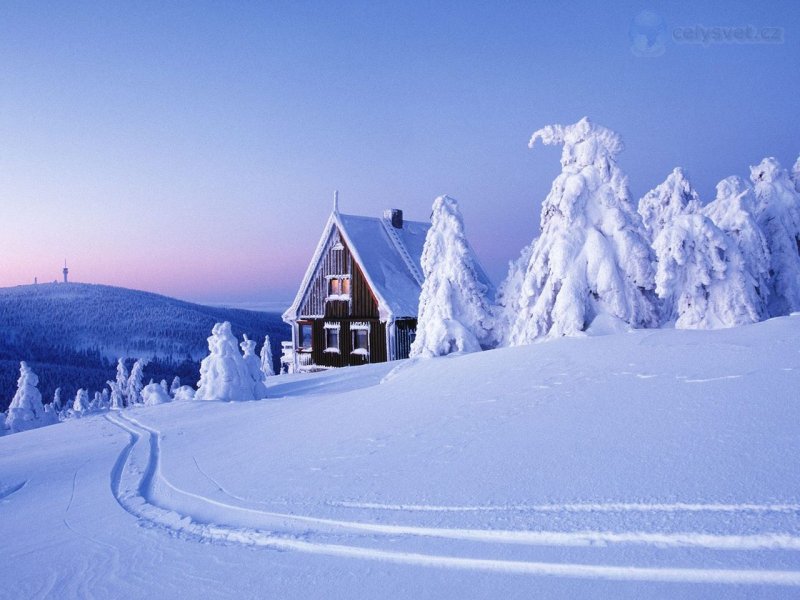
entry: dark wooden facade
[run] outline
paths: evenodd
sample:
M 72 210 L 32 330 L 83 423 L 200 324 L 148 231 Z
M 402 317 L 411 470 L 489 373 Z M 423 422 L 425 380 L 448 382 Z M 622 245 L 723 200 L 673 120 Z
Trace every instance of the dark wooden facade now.
M 378 303 L 364 275 L 335 226 L 325 245 L 322 256 L 309 284 L 307 292 L 300 305 L 298 322 L 310 323 L 312 328 L 312 347 L 309 352 L 312 364 L 324 367 L 342 367 L 389 361 L 387 353 L 387 336 L 386 323 L 379 320 Z M 365 324 L 369 327 L 369 343 L 368 354 L 353 353 L 353 328 L 364 328 Z M 338 325 L 339 337 L 338 352 L 328 350 L 326 340 L 326 323 L 329 327 Z M 349 280 L 349 294 L 331 295 L 331 279 Z
M 298 313 L 300 318 L 336 318 L 375 319 L 379 317 L 378 304 L 361 270 L 352 258 L 351 252 L 341 238 L 338 229 L 334 228 L 326 244 L 321 261 L 309 284 L 309 288 Z M 349 277 L 351 282 L 350 300 L 329 300 L 329 278 L 338 275 Z

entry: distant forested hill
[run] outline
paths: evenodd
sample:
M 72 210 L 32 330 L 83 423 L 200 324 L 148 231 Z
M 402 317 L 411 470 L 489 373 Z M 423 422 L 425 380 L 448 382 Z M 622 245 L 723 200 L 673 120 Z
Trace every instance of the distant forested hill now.
M 52 283 L 0 289 L 0 410 L 4 410 L 15 392 L 20 360 L 28 361 L 40 378 L 40 388 L 45 401 L 49 401 L 56 387 L 62 387 L 62 399 L 72 399 L 78 387 L 88 388 L 90 393 L 101 390 L 107 379 L 113 378 L 117 357 L 146 358 L 151 361 L 145 370 L 145 378 L 158 380 L 179 375 L 183 384 L 195 384 L 199 375 L 199 362 L 207 353 L 207 339 L 215 322 L 230 321 L 234 332 L 240 339 L 244 332 L 257 341 L 259 352 L 265 335 L 270 334 L 275 362 L 280 354 L 280 342 L 290 338 L 290 328 L 281 321 L 279 314 L 198 305 L 155 294 L 110 286 L 74 283 Z

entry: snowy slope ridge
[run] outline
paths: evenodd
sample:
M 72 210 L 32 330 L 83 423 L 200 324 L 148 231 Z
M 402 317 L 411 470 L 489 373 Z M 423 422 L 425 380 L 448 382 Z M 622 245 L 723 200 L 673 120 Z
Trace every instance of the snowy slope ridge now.
M 482 597 L 624 597 L 793 597 L 800 586 L 800 406 L 797 391 L 800 382 L 799 315 L 731 329 L 712 331 L 639 330 L 617 335 L 568 339 L 461 356 L 342 369 L 322 374 L 270 377 L 267 401 L 180 403 L 130 409 L 0 438 L 0 505 L 4 514 L 0 548 L 15 579 L 15 597 L 193 597 Z M 45 562 L 55 546 L 60 558 L 48 564 L 46 577 L 29 564 Z M 63 449 L 54 461 L 52 447 Z
M 158 357 L 163 364 L 163 373 L 152 368 L 147 377 L 170 377 L 178 374 L 192 384 L 188 373 L 177 372 L 176 366 L 190 360 L 196 382 L 196 363 L 207 354 L 207 336 L 216 322 L 231 321 L 235 335 L 248 334 L 259 342 L 269 333 L 277 353 L 282 339 L 288 339 L 290 333 L 277 314 L 204 306 L 146 292 L 102 285 L 72 283 L 67 284 L 45 284 L 0 288 L 0 410 L 4 409 L 14 392 L 20 360 L 28 360 L 40 378 L 40 389 L 46 402 L 51 400 L 55 387 L 61 386 L 65 397 L 74 396 L 77 387 L 88 387 L 92 392 L 102 387 L 113 372 L 105 362 L 116 362 L 117 357 L 146 358 Z

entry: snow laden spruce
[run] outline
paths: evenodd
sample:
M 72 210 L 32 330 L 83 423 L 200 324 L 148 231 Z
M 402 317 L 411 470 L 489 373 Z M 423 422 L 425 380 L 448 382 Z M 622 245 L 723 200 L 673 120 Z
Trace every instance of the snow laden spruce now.
M 12 433 L 28 430 L 49 424 L 42 401 L 41 395 L 37 387 L 39 382 L 38 377 L 25 362 L 20 362 L 20 376 L 18 380 L 18 387 L 10 405 L 5 420 L 5 426 Z
M 533 243 L 523 277 L 519 265 L 512 266 L 512 276 L 520 280 L 518 291 L 515 284 L 505 286 L 506 295 L 512 288 L 517 297 L 506 297 L 506 310 L 515 316 L 503 338 L 507 345 L 522 345 L 541 338 L 578 334 L 586 330 L 599 314 L 608 320 L 637 327 L 653 326 L 657 323 L 654 293 L 653 258 L 642 223 L 631 202 L 626 177 L 616 164 L 616 156 L 624 147 L 617 133 L 584 119 L 570 126 L 553 125 L 534 132 L 529 144 L 532 148 L 538 139 L 549 145 L 562 144 L 561 170 L 542 206 L 540 235 Z
M 755 219 L 755 197 L 752 188 L 739 176 L 731 176 L 719 182 L 716 187 L 716 198 L 702 209 L 704 214 L 733 241 L 737 248 L 742 261 L 742 269 L 745 280 L 746 293 L 752 297 L 747 301 L 755 308 L 755 320 L 760 320 L 768 317 L 767 302 L 769 294 L 770 262 L 769 247 L 763 232 Z
M 674 323 L 676 328 L 701 329 L 719 328 L 752 323 L 760 320 L 760 299 L 755 283 L 746 270 L 747 265 L 735 241 L 714 224 L 712 220 L 702 213 L 698 195 L 681 169 L 675 169 L 664 182 L 645 196 L 640 203 L 640 211 L 654 236 L 653 245 L 656 256 L 656 292 L 662 301 L 661 320 L 665 323 Z
M 756 218 L 766 237 L 771 257 L 770 267 L 771 277 L 769 296 L 769 311 L 771 316 L 783 315 L 800 310 L 800 196 L 788 172 L 782 168 L 775 158 L 770 157 L 764 159 L 760 164 L 751 168 L 751 180 L 754 184 L 756 199 Z
M 674 169 L 664 182 L 646 194 L 639 202 L 638 210 L 650 242 L 654 241 L 660 232 L 676 217 L 680 215 L 699 213 L 700 207 L 700 197 L 686 177 L 683 169 L 679 168 Z
M 492 341 L 490 305 L 486 295 L 488 287 L 479 281 L 475 265 L 464 232 L 463 220 L 456 200 L 445 195 L 435 199 L 432 209 L 431 226 L 427 233 L 421 257 L 421 266 L 425 278 L 420 292 L 417 333 L 410 350 L 410 357 L 428 357 L 444 355 L 456 352 L 474 352 L 490 346 Z

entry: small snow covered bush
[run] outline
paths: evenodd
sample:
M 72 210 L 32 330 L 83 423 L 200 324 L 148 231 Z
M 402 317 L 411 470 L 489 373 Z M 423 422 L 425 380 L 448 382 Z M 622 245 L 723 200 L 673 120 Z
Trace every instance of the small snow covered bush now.
M 141 392 L 144 406 L 152 406 L 167 403 L 171 401 L 171 399 L 168 393 L 162 385 L 151 382 L 143 388 Z
M 201 361 L 200 372 L 200 378 L 195 396 L 195 400 L 255 400 L 255 395 L 250 372 L 240 352 L 229 322 L 215 324 L 212 330 L 212 334 L 208 339 L 209 355 Z

